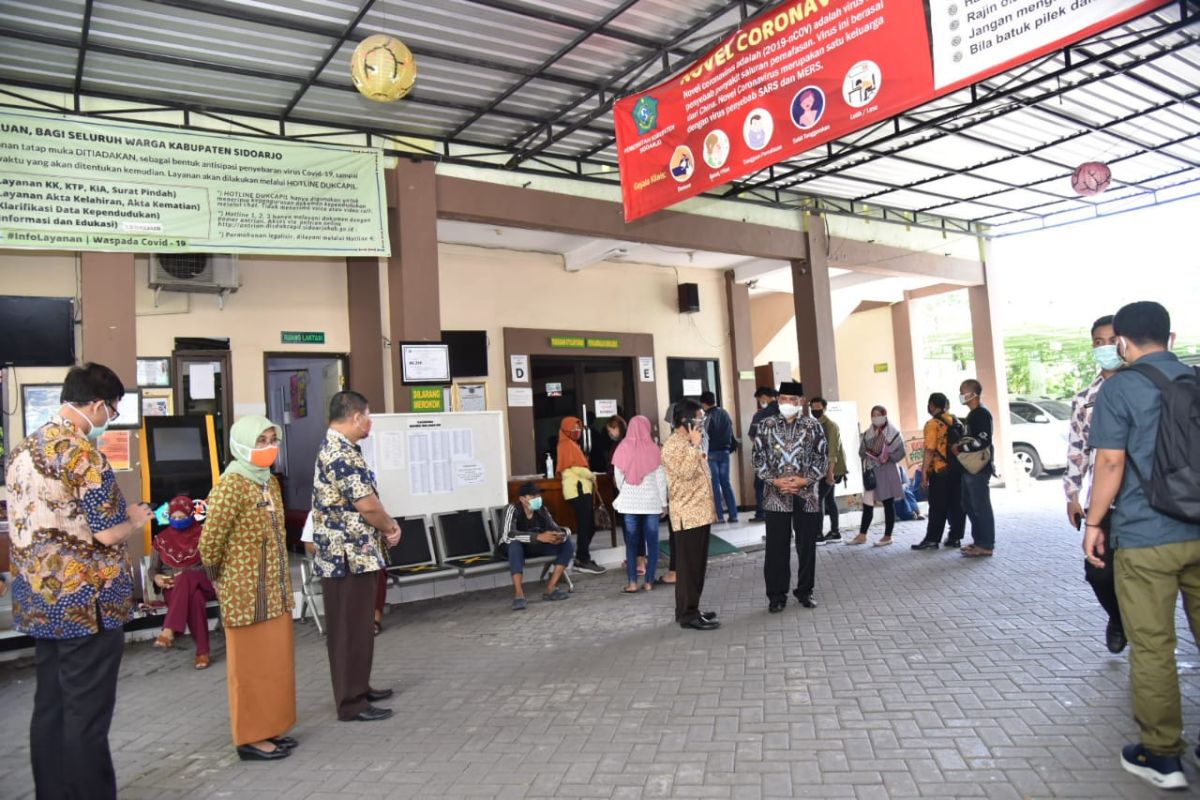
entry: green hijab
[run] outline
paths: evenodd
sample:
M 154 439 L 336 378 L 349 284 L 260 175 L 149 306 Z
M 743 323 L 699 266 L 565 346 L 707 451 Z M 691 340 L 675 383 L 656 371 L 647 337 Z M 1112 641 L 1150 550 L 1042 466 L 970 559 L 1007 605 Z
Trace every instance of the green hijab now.
M 250 451 L 255 448 L 258 437 L 269 428 L 274 428 L 280 441 L 284 438 L 282 429 L 265 417 L 254 415 L 240 418 L 233 425 L 230 431 L 231 454 L 234 458 L 222 475 L 238 474 L 260 485 L 265 485 L 270 477 L 270 467 L 257 467 L 249 461 Z

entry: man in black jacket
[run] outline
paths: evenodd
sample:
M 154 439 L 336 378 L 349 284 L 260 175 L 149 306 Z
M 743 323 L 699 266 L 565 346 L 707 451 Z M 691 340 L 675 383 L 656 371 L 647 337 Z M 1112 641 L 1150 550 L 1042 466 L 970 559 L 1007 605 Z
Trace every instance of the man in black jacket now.
M 726 508 L 728 512 L 728 520 L 731 524 L 738 522 L 738 510 L 730 478 L 730 466 L 731 454 L 734 449 L 734 429 L 733 422 L 729 414 L 716 404 L 716 398 L 714 392 L 706 391 L 701 395 L 700 400 L 705 412 L 705 424 L 709 443 L 708 456 L 708 464 L 711 476 L 717 521 L 722 522 Z
M 778 414 L 777 392 L 771 387 L 761 385 L 756 391 L 755 396 L 760 409 L 753 415 L 751 424 L 748 431 L 748 435 L 750 442 L 756 440 L 760 423 Z M 752 520 L 758 522 L 764 522 L 766 518 L 764 507 L 764 497 L 765 485 L 763 481 L 756 476 L 754 482 L 756 501 L 755 513 Z
M 972 544 L 962 548 L 963 555 L 969 557 L 990 557 L 994 552 L 995 526 L 989 484 L 994 473 L 993 414 L 980 402 L 983 388 L 979 380 L 969 379 L 961 384 L 959 401 L 970 409 L 966 422 L 968 436 L 952 447 L 954 454 L 961 452 L 988 451 L 988 462 L 979 473 L 962 472 L 962 504 L 971 523 Z
M 543 594 L 543 601 L 556 601 L 568 599 L 570 595 L 557 586 L 576 551 L 569 530 L 559 526 L 542 503 L 541 491 L 534 482 L 528 481 L 519 486 L 517 502 L 510 504 L 505 510 L 498 549 L 501 555 L 508 558 L 514 591 L 513 610 L 526 610 L 527 604 L 523 587 L 524 562 L 527 556 L 555 556 L 555 567 Z

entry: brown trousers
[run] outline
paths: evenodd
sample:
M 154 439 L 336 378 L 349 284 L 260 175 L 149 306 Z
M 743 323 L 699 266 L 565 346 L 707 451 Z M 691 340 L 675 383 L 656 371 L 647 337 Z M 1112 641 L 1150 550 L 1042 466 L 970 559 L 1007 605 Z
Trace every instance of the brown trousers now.
M 679 550 L 676 557 L 677 575 L 675 590 L 676 605 L 675 618 L 677 622 L 692 622 L 700 618 L 699 604 L 705 581 L 711 526 L 706 525 L 701 527 L 675 532 L 672 551 Z
M 346 722 L 368 708 L 367 694 L 372 666 L 374 641 L 374 611 L 378 580 L 376 571 L 339 577 L 321 579 L 327 630 L 326 638 L 333 690 L 339 719 Z

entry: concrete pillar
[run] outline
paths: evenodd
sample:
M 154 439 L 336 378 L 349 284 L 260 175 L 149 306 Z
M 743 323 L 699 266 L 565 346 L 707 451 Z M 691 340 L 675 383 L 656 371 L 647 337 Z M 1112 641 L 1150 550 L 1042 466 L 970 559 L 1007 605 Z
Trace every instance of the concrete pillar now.
M 436 164 L 431 161 L 413 162 L 402 158 L 391 173 L 395 188 L 396 204 L 390 211 L 390 237 L 392 254 L 387 264 L 390 325 L 393 343 L 390 357 L 393 373 L 394 406 L 396 412 L 411 412 L 411 398 L 407 387 L 403 385 L 400 361 L 400 343 L 407 341 L 439 341 L 441 336 L 437 228 Z
M 823 216 L 806 214 L 803 218 L 807 253 L 807 259 L 792 259 L 793 296 L 796 310 L 796 325 L 799 349 L 799 374 L 808 397 L 822 396 L 831 401 L 839 400 L 839 395 L 828 257 L 828 235 Z
M 751 419 L 757 407 L 754 395 L 756 384 L 754 377 L 754 352 L 750 316 L 750 300 L 748 287 L 735 281 L 734 271 L 727 271 L 725 275 L 733 368 L 734 389 L 732 403 L 725 403 L 734 421 L 735 436 L 743 437 L 748 429 Z M 753 497 L 753 471 L 751 444 L 743 440 L 743 446 L 735 460 L 739 497 L 742 504 L 748 505 L 748 499 Z M 743 373 L 752 377 L 742 379 Z
M 917 397 L 915 373 L 916 349 L 911 322 L 912 302 L 907 299 L 891 306 L 896 372 L 900 429 L 904 431 L 914 431 L 920 428 L 924 413 L 922 398 Z
M 350 336 L 350 349 L 348 387 L 366 396 L 373 411 L 385 412 L 384 359 L 380 286 L 380 259 L 373 257 L 347 257 L 348 309 Z
M 976 372 L 976 378 L 983 386 L 982 402 L 993 413 L 995 447 L 997 462 L 1002 478 L 1007 479 L 1013 469 L 1011 443 L 1007 431 L 1009 419 L 1005 360 L 1001 325 L 997 317 L 998 302 L 994 281 L 997 271 L 990 258 L 991 248 L 989 240 L 980 238 L 980 255 L 984 270 L 984 283 L 968 289 Z

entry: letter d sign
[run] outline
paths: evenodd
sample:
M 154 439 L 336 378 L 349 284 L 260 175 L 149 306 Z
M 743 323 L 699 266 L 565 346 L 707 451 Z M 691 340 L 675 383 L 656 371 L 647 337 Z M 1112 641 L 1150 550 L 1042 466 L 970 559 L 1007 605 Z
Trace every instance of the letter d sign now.
M 529 382 L 529 367 L 527 355 L 510 355 L 511 377 L 513 383 L 525 383 Z

